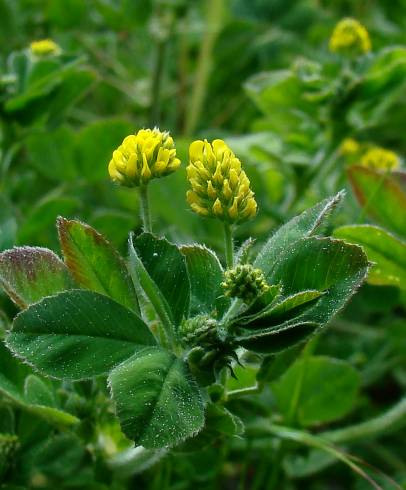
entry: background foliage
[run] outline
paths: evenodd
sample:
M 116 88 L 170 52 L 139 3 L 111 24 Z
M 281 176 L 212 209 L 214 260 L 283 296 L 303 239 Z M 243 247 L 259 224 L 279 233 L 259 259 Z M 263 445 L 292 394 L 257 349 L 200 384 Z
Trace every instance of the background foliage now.
M 229 407 L 251 428 L 240 438 L 238 421 L 227 412 L 208 411 L 215 434 L 202 432 L 197 449 L 185 446 L 176 451 L 138 449 L 130 465 L 126 462 L 130 445 L 114 419 L 103 384 L 96 381 L 60 382 L 44 377 L 16 360 L 2 344 L 0 351 L 0 474 L 5 488 L 125 488 L 178 489 L 187 488 L 364 489 L 372 484 L 359 473 L 368 472 L 381 488 L 406 488 L 405 438 L 406 338 L 406 179 L 402 169 L 406 146 L 403 131 L 406 114 L 406 1 L 228 0 L 189 1 L 185 0 L 0 0 L 0 251 L 19 245 L 38 245 L 60 251 L 54 224 L 58 215 L 85 221 L 107 236 L 120 250 L 124 250 L 129 230 L 140 231 L 137 197 L 133 191 L 112 186 L 107 177 L 107 161 L 124 136 L 139 128 L 156 125 L 174 134 L 183 169 L 151 187 L 154 227 L 174 242 L 188 245 L 199 240 L 222 254 L 221 228 L 215 221 L 203 220 L 191 213 L 185 201 L 187 149 L 191 139 L 223 137 L 244 163 L 260 206 L 257 219 L 239 228 L 238 244 L 251 235 L 258 238 L 254 251 L 273 229 L 308 207 L 344 188 L 348 197 L 322 231 L 363 246 L 373 264 L 367 282 L 325 332 L 304 346 L 268 359 L 257 374 L 254 355 L 229 383 L 230 391 L 253 386 L 256 378 L 267 387 L 260 396 L 228 401 Z M 349 64 L 328 50 L 328 41 L 337 20 L 352 15 L 369 29 L 373 52 L 357 63 Z M 398 153 L 401 170 L 387 173 L 360 165 L 360 155 L 344 155 L 341 144 L 351 137 L 367 147 L 377 145 Z M 51 36 L 62 48 L 60 57 L 34 61 L 28 50 L 30 41 Z M 55 283 L 43 282 L 44 292 L 25 291 L 20 302 L 30 304 L 46 293 L 60 291 L 68 281 L 55 255 Z M 1 294 L 2 332 L 6 332 L 17 308 Z M 58 221 L 71 240 L 85 231 L 73 220 Z M 89 266 L 76 250 L 69 250 L 78 270 Z M 2 286 L 8 285 L 7 264 L 0 262 Z M 105 286 L 94 279 L 90 288 L 102 294 Z M 94 259 L 98 266 L 109 268 L 104 256 Z M 357 470 L 337 461 L 348 457 Z M 147 338 L 130 341 L 150 345 Z M 99 309 L 95 292 L 92 308 Z M 131 304 L 131 290 L 125 306 Z

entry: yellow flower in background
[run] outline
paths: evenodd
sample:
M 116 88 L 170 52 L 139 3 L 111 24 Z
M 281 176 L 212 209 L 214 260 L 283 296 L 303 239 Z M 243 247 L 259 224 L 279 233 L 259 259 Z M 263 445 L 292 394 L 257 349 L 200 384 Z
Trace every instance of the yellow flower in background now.
M 345 156 L 349 156 L 357 154 L 360 150 L 361 146 L 355 139 L 351 138 L 345 138 L 342 142 L 339 149 L 340 154 Z
M 337 23 L 335 27 L 329 42 L 329 47 L 330 51 L 346 55 L 351 55 L 356 56 L 365 54 L 371 51 L 371 42 L 367 29 L 358 21 L 351 18 L 345 18 Z
M 61 50 L 58 44 L 53 41 L 54 40 L 48 39 L 44 39 L 42 40 L 34 41 L 30 43 L 30 49 L 32 53 L 37 56 L 43 56 L 54 55 L 59 54 Z
M 385 170 L 392 170 L 398 168 L 400 163 L 398 155 L 395 152 L 378 147 L 373 147 L 366 151 L 363 155 L 360 162 L 362 166 L 378 169 Z
M 108 167 L 110 178 L 115 182 L 128 187 L 138 186 L 147 184 L 152 179 L 162 177 L 167 175 L 175 171 L 179 168 L 181 162 L 176 156 L 176 151 L 173 139 L 168 132 L 162 132 L 157 128 L 151 129 L 144 129 L 140 130 L 135 134 L 127 136 L 119 147 L 114 152 Z
M 250 186 L 250 182 L 246 174 L 242 169 L 240 161 L 224 141 L 217 139 L 212 142 L 198 140 L 193 142 L 189 147 L 190 162 L 187 168 L 187 176 L 192 188 L 187 193 L 187 200 L 193 211 L 202 216 L 209 217 L 214 217 L 231 224 L 247 220 L 255 216 L 257 211 L 257 204 Z

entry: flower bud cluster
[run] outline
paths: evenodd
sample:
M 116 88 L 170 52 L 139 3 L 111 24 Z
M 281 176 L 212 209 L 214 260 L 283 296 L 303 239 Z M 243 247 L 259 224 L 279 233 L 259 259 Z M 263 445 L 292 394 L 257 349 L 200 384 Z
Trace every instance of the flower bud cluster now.
M 242 265 L 237 265 L 235 268 L 227 270 L 224 274 L 225 279 L 222 285 L 226 296 L 242 299 L 245 303 L 249 304 L 259 296 L 267 291 L 269 287 L 263 273 L 260 269 L 255 269 L 251 264 L 246 264 Z
M 214 343 L 217 339 L 217 324 L 216 320 L 206 315 L 199 315 L 184 321 L 180 328 L 180 334 L 183 343 L 187 345 L 202 345 L 210 343 Z

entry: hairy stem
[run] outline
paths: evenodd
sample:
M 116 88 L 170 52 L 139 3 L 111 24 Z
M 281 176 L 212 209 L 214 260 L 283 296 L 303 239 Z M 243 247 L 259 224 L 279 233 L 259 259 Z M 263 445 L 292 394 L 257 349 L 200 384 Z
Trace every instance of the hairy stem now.
M 227 268 L 230 269 L 233 267 L 234 263 L 234 248 L 232 232 L 231 226 L 227 223 L 225 223 L 224 226 L 225 249 L 225 251 Z
M 147 185 L 140 185 L 140 213 L 144 231 L 148 232 L 152 232 L 151 219 L 150 209 L 149 204 L 148 190 Z

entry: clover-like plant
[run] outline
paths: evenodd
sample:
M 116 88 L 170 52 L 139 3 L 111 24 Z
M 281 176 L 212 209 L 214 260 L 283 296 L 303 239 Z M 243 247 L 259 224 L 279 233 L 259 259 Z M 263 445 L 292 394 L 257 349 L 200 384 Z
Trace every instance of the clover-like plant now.
M 293 219 L 272 234 L 256 255 L 234 252 L 231 227 L 256 215 L 257 207 L 249 181 L 238 159 L 223 141 L 217 140 L 211 144 L 201 141 L 192 143 L 188 175 L 192 188 L 187 197 L 192 209 L 202 215 L 222 220 L 225 224 L 227 269 L 214 251 L 201 244 L 185 245 L 175 244 L 148 231 L 129 237 L 128 261 L 123 259 L 108 241 L 93 228 L 77 220 L 58 218 L 57 226 L 64 261 L 50 250 L 36 247 L 17 247 L 0 254 L 0 278 L 2 286 L 21 310 L 6 337 L 6 346 L 19 358 L 47 377 L 75 381 L 99 378 L 107 382 L 122 430 L 136 445 L 152 448 L 174 447 L 197 435 L 216 437 L 226 423 L 228 434 L 243 434 L 243 423 L 225 407 L 228 398 L 227 379 L 252 351 L 259 360 L 289 348 L 320 331 L 345 304 L 365 279 L 369 263 L 362 249 L 340 240 L 318 235 L 329 215 L 343 197 L 342 193 L 323 201 Z M 172 140 L 168 134 L 153 130 L 128 137 L 113 158 L 109 168 L 112 178 L 122 184 L 146 186 L 151 177 L 167 175 L 179 166 Z M 151 225 L 144 201 L 144 225 L 149 230 Z M 260 377 L 255 391 L 263 388 Z

